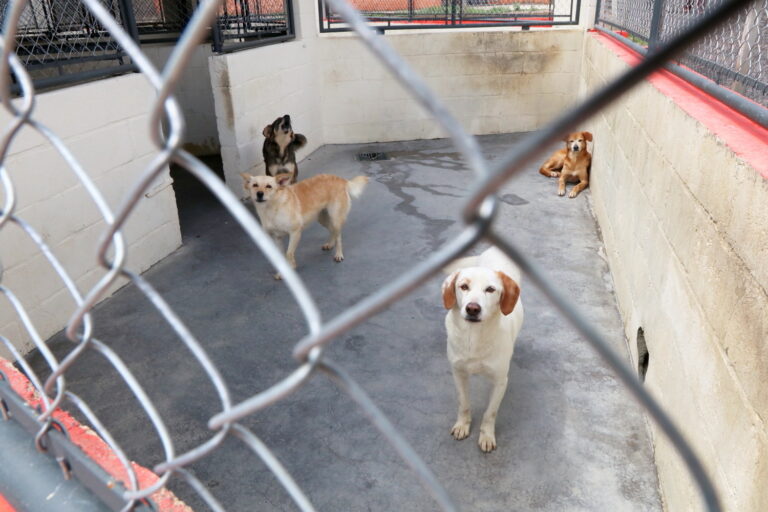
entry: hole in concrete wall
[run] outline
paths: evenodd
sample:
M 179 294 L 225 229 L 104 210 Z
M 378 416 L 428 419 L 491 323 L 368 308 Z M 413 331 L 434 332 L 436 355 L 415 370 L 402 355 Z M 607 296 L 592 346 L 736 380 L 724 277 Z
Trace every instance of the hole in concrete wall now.
M 372 161 L 389 160 L 390 158 L 386 153 L 380 152 L 369 152 L 365 153 L 361 153 L 357 154 L 356 159 L 359 161 Z
M 649 366 L 650 356 L 647 346 L 644 334 L 644 331 L 641 326 L 638 330 L 636 338 L 638 359 L 638 376 L 643 383 Z

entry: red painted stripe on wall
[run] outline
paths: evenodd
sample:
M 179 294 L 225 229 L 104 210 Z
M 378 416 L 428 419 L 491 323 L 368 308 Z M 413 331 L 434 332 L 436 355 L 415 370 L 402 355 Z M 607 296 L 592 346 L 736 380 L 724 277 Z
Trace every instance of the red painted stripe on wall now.
M 124 484 L 128 481 L 126 472 L 116 455 L 104 441 L 90 428 L 81 424 L 73 417 L 65 411 L 58 409 L 54 412 L 54 418 L 62 424 L 67 430 L 71 441 L 82 449 L 84 453 L 96 462 L 110 475 Z M 32 407 L 43 404 L 39 395 L 30 381 L 7 360 L 0 358 L 0 370 L 5 374 L 13 390 L 18 394 Z M 159 512 L 194 512 L 191 508 L 185 504 L 172 493 L 166 489 L 162 488 L 151 496 L 156 505 Z M 135 463 L 131 463 L 133 468 L 136 473 L 140 488 L 147 488 L 159 480 L 158 476 L 150 470 Z M 14 508 L 3 508 L 5 500 L 0 495 L 0 512 L 14 512 Z
M 9 504 L 3 496 L 4 495 L 0 495 L 0 512 L 16 512 L 14 508 Z
M 647 80 L 660 92 L 671 99 L 688 114 L 700 122 L 725 143 L 737 156 L 755 169 L 763 178 L 768 179 L 768 130 L 730 107 L 667 70 L 661 70 L 652 74 Z M 590 32 L 591 36 L 596 38 L 626 63 L 633 66 L 643 60 L 641 56 L 608 35 L 598 32 Z

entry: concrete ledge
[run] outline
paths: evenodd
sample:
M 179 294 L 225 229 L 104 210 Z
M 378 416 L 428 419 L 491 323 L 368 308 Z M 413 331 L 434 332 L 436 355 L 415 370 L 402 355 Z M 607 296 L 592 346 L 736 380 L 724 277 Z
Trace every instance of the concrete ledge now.
M 594 116 L 587 127 L 596 135 L 591 184 L 595 212 L 600 222 L 633 360 L 637 361 L 637 330 L 642 326 L 651 359 L 645 384 L 657 395 L 695 447 L 716 483 L 726 510 L 756 512 L 768 509 L 768 477 L 766 419 L 768 415 L 768 351 L 764 350 L 768 325 L 764 312 L 768 310 L 767 273 L 768 229 L 764 221 L 768 202 L 768 131 L 663 70 L 631 91 L 615 106 Z M 638 57 L 606 35 L 590 34 L 586 39 L 582 67 L 582 88 L 595 89 L 636 62 Z M 690 510 L 698 508 L 699 498 L 675 453 L 654 428 L 657 467 L 667 509 Z

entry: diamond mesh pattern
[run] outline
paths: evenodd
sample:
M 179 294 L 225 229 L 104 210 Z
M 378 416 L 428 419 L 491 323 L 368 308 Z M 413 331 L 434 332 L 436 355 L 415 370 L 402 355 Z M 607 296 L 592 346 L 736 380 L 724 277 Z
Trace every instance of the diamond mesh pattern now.
M 157 92 L 148 127 L 158 152 L 139 180 L 127 190 L 120 210 L 111 211 L 99 190 L 59 136 L 36 120 L 34 94 L 24 62 L 30 61 L 16 54 L 16 33 L 35 34 L 35 3 L 12 2 L 5 11 L 7 26 L 0 49 L 0 77 L 12 74 L 21 86 L 22 101 L 10 103 L 7 84 L 0 83 L 1 92 L 9 119 L 0 147 L 0 229 L 20 228 L 45 258 L 66 287 L 75 305 L 65 333 L 74 344 L 62 360 L 57 359 L 42 340 L 24 305 L 3 282 L 0 269 L 0 307 L 11 308 L 52 371 L 47 379 L 41 380 L 5 336 L 0 340 L 14 355 L 41 397 L 38 440 L 41 449 L 55 409 L 62 404 L 80 411 L 117 455 L 128 477 L 122 510 L 128 511 L 175 477 L 189 484 L 214 511 L 225 510 L 213 495 L 188 468 L 193 462 L 212 456 L 227 438 L 256 453 L 302 511 L 314 510 L 312 503 L 264 443 L 238 421 L 299 392 L 310 379 L 328 377 L 357 404 L 390 445 L 412 469 L 443 511 L 457 509 L 446 490 L 355 380 L 323 352 L 324 347 L 424 283 L 450 261 L 485 238 L 513 258 L 529 278 L 600 355 L 668 437 L 701 490 L 708 511 L 720 510 L 714 489 L 701 464 L 670 419 L 639 382 L 624 360 L 545 276 L 544 271 L 495 229 L 494 214 L 497 202 L 493 192 L 539 155 L 541 151 L 660 67 L 673 54 L 728 18 L 744 2 L 730 1 L 697 18 L 697 23 L 657 49 L 653 55 L 538 131 L 530 133 L 522 143 L 491 164 L 482 155 L 475 139 L 464 131 L 426 84 L 388 44 L 344 0 L 329 0 L 334 10 L 446 131 L 477 179 L 463 211 L 464 231 L 394 281 L 327 322 L 323 321 L 308 289 L 252 215 L 208 167 L 178 146 L 183 119 L 172 93 L 179 85 L 182 69 L 216 17 L 233 7 L 213 1 L 202 1 L 174 58 L 163 76 L 143 57 L 139 46 L 122 27 L 114 3 L 84 0 L 80 3 L 64 2 L 70 9 L 50 19 L 46 27 L 56 34 L 78 33 L 78 37 L 95 39 L 96 52 L 118 47 L 131 57 Z M 268 389 L 233 404 L 227 382 L 184 321 L 182 312 L 176 312 L 147 280 L 125 268 L 127 253 L 122 230 L 144 194 L 170 162 L 182 166 L 205 185 L 280 273 L 305 317 L 309 334 L 295 345 L 296 368 Z M 93 307 L 117 278 L 127 278 L 148 300 L 177 336 L 179 349 L 189 351 L 217 393 L 221 411 L 209 419 L 210 436 L 182 454 L 176 452 L 174 440 L 142 384 L 105 340 L 94 338 Z M 92 249 L 96 261 L 105 271 L 105 277 L 88 290 L 80 290 L 41 234 L 45 226 L 32 226 L 20 216 L 13 178 L 4 163 L 23 125 L 47 139 L 65 160 L 60 171 L 71 173 L 85 189 L 107 225 L 100 243 Z M 67 371 L 88 352 L 109 361 L 117 377 L 129 388 L 154 429 L 146 433 L 160 441 L 163 462 L 153 468 L 161 476 L 157 483 L 139 490 L 135 470 L 112 435 L 85 402 L 67 388 Z M 62 45 L 58 37 L 54 39 L 35 38 L 48 54 Z M 248 14 L 255 23 L 267 23 L 275 13 L 263 11 Z M 167 140 L 159 133 L 160 119 L 167 119 Z M 743 26 L 751 26 L 747 14 Z

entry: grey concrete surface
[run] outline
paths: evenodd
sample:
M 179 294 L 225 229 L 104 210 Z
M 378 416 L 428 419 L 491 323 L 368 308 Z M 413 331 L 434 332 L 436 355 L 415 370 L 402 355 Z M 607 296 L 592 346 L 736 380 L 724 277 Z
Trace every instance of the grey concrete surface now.
M 661 509 L 651 445 L 639 408 L 591 349 L 524 278 L 522 285 L 526 317 L 511 366 L 508 392 L 501 406 L 497 424 L 498 450 L 486 455 L 478 449 L 476 427 L 467 440 L 455 441 L 449 434 L 455 415 L 455 393 L 445 352 L 444 314 L 439 293 L 440 277 L 333 343 L 328 352 L 358 380 L 431 467 L 464 511 L 645 511 Z M 367 175 L 372 180 L 362 197 L 354 202 L 344 233 L 345 262 L 337 264 L 320 247 L 327 234 L 318 224 L 306 230 L 296 254 L 300 272 L 327 320 L 373 292 L 460 232 L 459 211 L 473 178 L 448 141 L 440 140 L 366 145 L 325 146 L 301 163 L 302 178 L 324 171 L 344 176 Z M 183 179 L 177 185 L 185 244 L 145 274 L 203 343 L 239 401 L 271 385 L 295 367 L 289 351 L 307 330 L 285 285 L 273 280 L 271 267 L 225 212 L 209 197 Z M 243 421 L 272 448 L 320 511 L 426 511 L 438 508 L 405 465 L 349 399 L 320 374 L 295 395 Z M 597 228 L 588 208 L 589 190 L 573 200 L 556 196 L 556 181 L 542 177 L 532 167 L 501 189 L 502 206 L 497 223 L 550 271 L 551 276 L 605 332 L 617 351 L 627 351 Z M 211 437 L 204 423 L 220 409 L 214 391 L 196 362 L 134 287 L 126 287 L 96 309 L 96 334 L 124 357 L 157 405 L 181 452 Z M 133 459 L 149 467 L 163 460 L 160 445 L 147 420 L 116 373 L 95 354 L 88 354 L 69 372 L 68 384 L 89 402 Z M 231 438 L 215 452 L 191 468 L 230 511 L 294 511 L 293 503 L 257 457 Z M 484 151 L 492 160 L 521 139 L 520 134 L 480 137 Z M 473 418 L 480 418 L 489 389 L 482 380 L 472 380 Z M 208 510 L 189 487 L 175 479 L 169 487 L 198 511 Z M 365 151 L 385 151 L 392 160 L 361 164 L 353 156 Z M 51 342 L 59 352 L 70 348 L 60 335 Z

